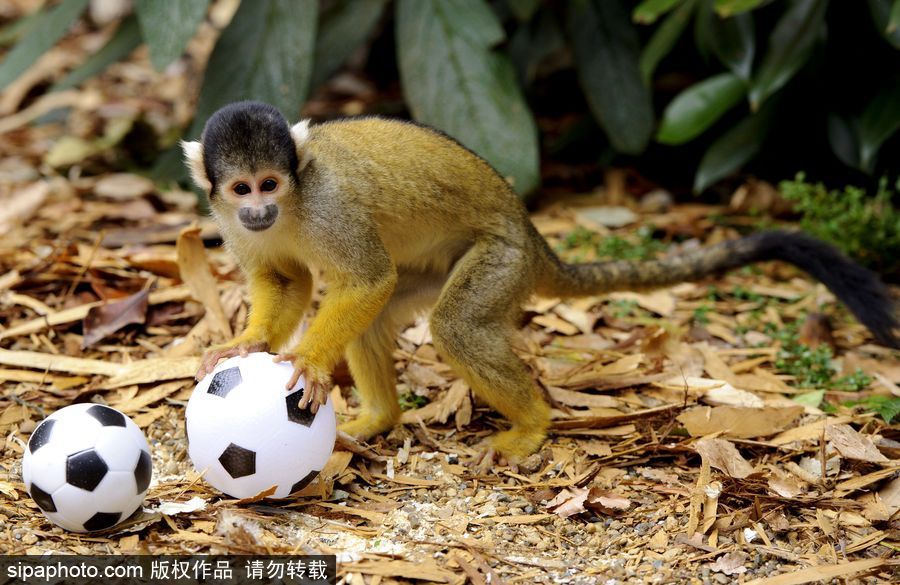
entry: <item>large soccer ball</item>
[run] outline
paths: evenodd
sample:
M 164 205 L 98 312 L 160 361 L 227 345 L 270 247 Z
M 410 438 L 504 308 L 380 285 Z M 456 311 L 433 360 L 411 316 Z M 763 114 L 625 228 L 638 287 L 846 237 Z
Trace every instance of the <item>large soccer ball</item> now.
M 150 483 L 152 468 L 149 446 L 140 428 L 129 418 L 117 410 L 103 405 L 86 403 L 67 406 L 55 412 L 39 424 L 30 437 L 24 456 L 22 469 L 23 481 L 28 492 L 48 519 L 67 530 L 85 532 L 110 528 L 127 518 L 141 506 Z
M 186 426 L 189 456 L 194 466 L 213 487 L 236 499 L 255 496 L 274 486 L 276 490 L 269 497 L 283 498 L 304 488 L 319 474 L 333 451 L 336 435 L 335 415 L 331 401 L 320 407 L 315 416 L 307 408 L 300 410 L 297 405 L 304 388 L 303 378 L 290 393 L 285 388 L 294 369 L 287 363 L 275 363 L 271 354 L 261 352 L 249 354 L 246 358 L 234 357 L 222 362 L 195 387 L 186 410 Z

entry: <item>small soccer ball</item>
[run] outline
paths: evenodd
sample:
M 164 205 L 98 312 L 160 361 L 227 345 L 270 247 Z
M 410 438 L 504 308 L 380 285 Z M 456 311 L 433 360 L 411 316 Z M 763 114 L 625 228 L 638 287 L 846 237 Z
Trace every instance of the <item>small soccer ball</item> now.
M 235 498 L 246 498 L 258 495 L 274 486 L 276 490 L 268 497 L 283 498 L 304 488 L 319 474 L 333 451 L 336 435 L 335 415 L 331 401 L 320 407 L 314 416 L 307 407 L 301 410 L 297 405 L 306 384 L 302 378 L 293 390 L 287 391 L 285 387 L 293 372 L 291 364 L 274 362 L 271 354 L 260 352 L 243 357 L 233 357 L 221 363 L 197 385 L 190 398 L 186 411 L 186 426 L 189 456 L 194 466 L 207 482 L 220 491 Z
M 23 459 L 22 474 L 26 489 L 46 517 L 55 524 L 70 531 L 87 532 L 110 528 L 127 518 L 141 506 L 151 481 L 152 463 L 148 443 L 140 428 L 127 416 L 115 409 L 104 405 L 84 403 L 71 405 L 56 411 L 39 424 L 30 437 Z

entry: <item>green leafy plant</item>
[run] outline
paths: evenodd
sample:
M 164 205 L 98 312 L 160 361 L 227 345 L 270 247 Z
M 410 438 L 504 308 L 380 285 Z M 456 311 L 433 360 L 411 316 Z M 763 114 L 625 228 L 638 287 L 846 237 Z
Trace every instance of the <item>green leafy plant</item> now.
M 608 235 L 601 235 L 579 225 L 563 239 L 556 248 L 561 251 L 572 250 L 576 251 L 588 249 L 593 251 L 595 256 L 601 260 L 644 260 L 653 259 L 666 249 L 668 245 L 652 237 L 655 229 L 652 225 L 644 225 L 628 236 Z
M 808 232 L 834 244 L 859 261 L 882 272 L 896 274 L 900 267 L 900 213 L 891 201 L 897 193 L 888 188 L 887 179 L 882 179 L 874 196 L 869 197 L 864 189 L 848 185 L 841 191 L 828 190 L 822 183 L 807 183 L 804 173 L 799 173 L 793 181 L 783 181 L 780 185 L 780 191 L 786 199 L 793 202 L 796 210 L 802 214 L 801 225 Z M 900 189 L 899 181 L 896 189 Z
M 411 117 L 445 131 L 488 160 L 525 196 L 539 187 L 539 130 L 535 119 L 543 107 L 538 95 L 582 93 L 568 104 L 581 102 L 594 122 L 586 132 L 605 162 L 616 154 L 639 155 L 649 150 L 683 149 L 695 164 L 694 189 L 698 192 L 768 154 L 765 144 L 787 145 L 810 126 L 827 128 L 827 141 L 806 141 L 807 146 L 829 143 L 836 157 L 848 166 L 870 174 L 885 170 L 884 152 L 900 131 L 900 73 L 896 52 L 900 47 L 900 3 L 896 0 L 843 3 L 827 0 L 644 0 L 573 0 L 566 2 L 526 0 L 243 0 L 217 41 L 206 68 L 194 121 L 184 133 L 196 137 L 208 115 L 223 104 L 244 98 L 271 102 L 293 119 L 312 90 L 328 80 L 360 46 L 378 39 L 392 41 L 400 84 Z M 126 16 L 104 46 L 49 89 L 56 90 L 76 85 L 146 43 L 153 66 L 161 71 L 181 56 L 208 12 L 209 0 L 135 0 L 133 14 Z M 0 64 L 0 90 L 12 82 L 81 19 L 89 0 L 63 0 L 0 31 L 0 42 L 19 39 Z M 877 75 L 861 76 L 860 69 L 879 71 Z M 681 41 L 692 30 L 692 42 Z
M 872 384 L 872 378 L 858 368 L 851 374 L 836 378 L 837 369 L 833 360 L 833 351 L 826 343 L 813 348 L 799 341 L 799 320 L 785 325 L 782 329 L 777 330 L 772 326 L 767 327 L 767 333 L 781 343 L 775 361 L 775 366 L 778 370 L 795 377 L 797 385 L 802 388 L 811 388 L 841 391 L 860 391 Z
M 429 401 L 426 397 L 418 395 L 410 391 L 399 394 L 398 398 L 401 410 L 406 411 L 420 408 L 426 405 Z
M 849 401 L 843 404 L 850 407 L 857 406 L 861 406 L 868 411 L 876 412 L 886 423 L 891 424 L 893 420 L 900 412 L 900 397 L 884 395 L 872 395 L 862 400 L 856 401 Z

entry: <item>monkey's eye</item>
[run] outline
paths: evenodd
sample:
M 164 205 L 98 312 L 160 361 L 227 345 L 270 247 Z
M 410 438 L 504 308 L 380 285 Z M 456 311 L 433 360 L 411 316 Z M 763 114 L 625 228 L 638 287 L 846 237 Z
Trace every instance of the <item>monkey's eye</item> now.
M 241 182 L 236 184 L 233 188 L 234 192 L 238 195 L 248 195 L 251 191 L 250 187 L 245 183 Z
M 271 192 L 277 188 L 277 182 L 273 179 L 270 178 L 263 181 L 260 187 L 261 191 L 266 192 Z

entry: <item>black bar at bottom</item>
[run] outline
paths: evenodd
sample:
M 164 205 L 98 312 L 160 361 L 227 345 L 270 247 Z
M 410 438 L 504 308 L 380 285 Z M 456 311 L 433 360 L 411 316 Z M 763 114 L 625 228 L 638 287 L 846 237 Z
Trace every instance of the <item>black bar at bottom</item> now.
M 141 585 L 145 584 L 172 585 L 323 585 L 336 583 L 336 556 L 329 555 L 277 556 L 208 555 L 184 556 L 166 555 L 160 556 L 138 555 L 109 556 L 51 555 L 0 556 L 0 584 L 75 585 L 92 585 L 99 582 L 112 585 Z

